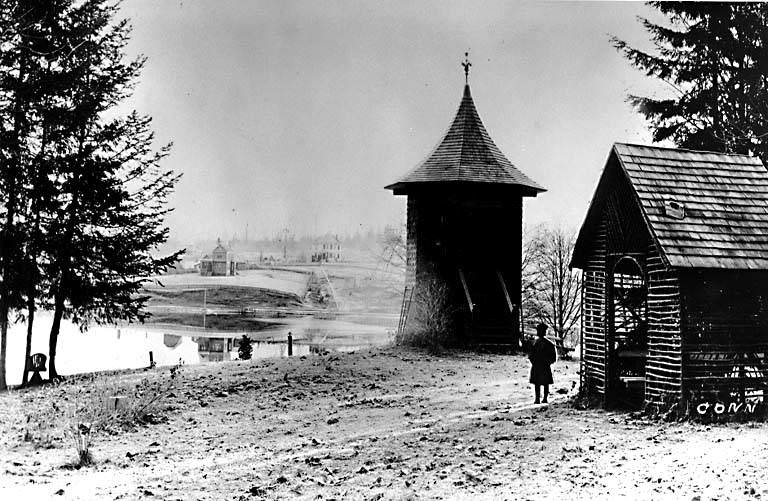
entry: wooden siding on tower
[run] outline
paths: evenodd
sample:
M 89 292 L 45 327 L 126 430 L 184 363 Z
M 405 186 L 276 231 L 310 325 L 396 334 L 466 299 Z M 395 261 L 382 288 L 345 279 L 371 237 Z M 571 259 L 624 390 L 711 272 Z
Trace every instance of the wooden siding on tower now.
M 406 253 L 406 287 L 412 287 L 415 285 L 417 262 L 417 246 L 418 224 L 418 205 L 417 200 L 410 195 L 407 200 L 407 230 Z
M 423 287 L 435 281 L 442 285 L 453 310 L 456 341 L 469 344 L 492 344 L 518 346 L 520 334 L 519 308 L 521 302 L 522 196 L 515 188 L 501 190 L 487 187 L 459 190 L 443 187 L 437 193 L 417 192 L 408 195 L 407 261 L 406 286 L 413 286 L 413 308 L 418 307 Z

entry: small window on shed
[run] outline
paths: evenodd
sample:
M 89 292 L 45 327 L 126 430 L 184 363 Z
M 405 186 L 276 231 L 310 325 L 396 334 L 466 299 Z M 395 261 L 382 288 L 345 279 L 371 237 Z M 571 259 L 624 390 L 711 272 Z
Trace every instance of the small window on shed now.
M 669 200 L 664 201 L 664 214 L 669 217 L 677 219 L 684 219 L 685 215 L 685 208 L 684 204 L 675 201 Z

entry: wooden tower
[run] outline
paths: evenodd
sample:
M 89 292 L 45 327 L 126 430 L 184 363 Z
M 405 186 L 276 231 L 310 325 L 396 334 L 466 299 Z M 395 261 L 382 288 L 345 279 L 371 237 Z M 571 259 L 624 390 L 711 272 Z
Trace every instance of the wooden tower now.
M 441 282 L 449 292 L 458 341 L 467 344 L 496 344 L 518 347 L 520 337 L 521 269 L 523 197 L 533 197 L 545 190 L 518 170 L 504 155 L 491 139 L 479 117 L 467 81 L 460 105 L 452 124 L 439 144 L 428 157 L 407 174 L 386 188 L 392 190 L 395 195 L 407 195 L 407 272 L 404 304 L 408 303 L 409 291 L 418 291 L 428 283 Z M 404 307 L 402 326 L 408 319 L 408 307 Z M 464 61 L 465 76 L 468 76 L 469 62 Z

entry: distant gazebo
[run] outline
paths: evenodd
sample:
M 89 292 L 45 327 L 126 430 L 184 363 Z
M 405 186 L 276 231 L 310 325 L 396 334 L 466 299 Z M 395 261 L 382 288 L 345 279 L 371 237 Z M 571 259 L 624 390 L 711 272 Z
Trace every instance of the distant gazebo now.
M 521 172 L 508 160 L 491 139 L 479 117 L 467 81 L 460 105 L 452 124 L 440 143 L 428 157 L 402 178 L 386 187 L 396 195 L 407 195 L 407 271 L 401 327 L 408 322 L 410 297 L 429 281 L 436 280 L 446 285 L 455 308 L 458 341 L 468 344 L 496 344 L 518 347 L 520 335 L 522 220 L 523 197 L 533 197 L 545 190 Z M 470 64 L 465 60 L 464 67 L 467 78 Z
M 205 276 L 224 276 L 236 274 L 236 263 L 232 253 L 227 250 L 222 244 L 220 239 L 217 239 L 217 245 L 213 250 L 210 255 L 205 255 L 200 261 L 200 275 Z

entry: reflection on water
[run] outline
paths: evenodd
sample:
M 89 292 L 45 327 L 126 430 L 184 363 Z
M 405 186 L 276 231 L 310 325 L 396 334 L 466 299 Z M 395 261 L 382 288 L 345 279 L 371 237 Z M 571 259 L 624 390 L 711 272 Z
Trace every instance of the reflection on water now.
M 349 352 L 368 347 L 387 344 L 391 340 L 391 336 L 387 334 L 375 337 L 367 336 L 358 336 L 344 337 L 340 339 L 330 337 L 330 332 L 319 330 L 297 331 L 298 337 L 294 337 L 292 350 L 293 356 L 302 356 L 327 353 L 331 351 L 338 351 Z M 198 343 L 200 362 L 206 362 L 229 361 L 238 359 L 238 349 L 242 333 L 239 337 L 195 338 Z M 286 333 L 286 341 L 277 340 L 278 336 L 272 336 L 268 341 L 252 341 L 252 359 L 288 356 L 287 330 Z
M 118 327 L 112 326 L 93 326 L 84 334 L 70 322 L 62 321 L 58 346 L 57 367 L 62 375 L 109 370 L 149 367 L 150 353 L 157 366 L 165 366 L 237 359 L 238 340 L 244 333 L 218 333 L 206 332 L 206 337 L 200 337 L 201 331 L 179 327 L 168 329 L 151 328 L 135 325 Z M 253 340 L 252 358 L 287 357 L 287 336 L 290 331 L 294 339 L 293 356 L 303 356 L 330 351 L 352 351 L 362 348 L 386 344 L 392 340 L 392 327 L 379 320 L 373 325 L 343 320 L 301 317 L 285 319 L 285 323 L 277 324 L 267 330 L 248 334 Z M 7 366 L 7 379 L 10 384 L 20 384 L 22 377 L 26 325 L 16 324 L 9 328 Z M 35 323 L 31 353 L 48 354 L 47 344 L 52 318 L 41 313 Z
M 198 345 L 198 352 L 201 362 L 213 362 L 231 360 L 233 350 L 234 342 L 233 338 L 202 337 L 193 339 Z
M 166 347 L 171 348 L 176 348 L 182 341 L 182 336 L 178 335 L 170 334 L 164 334 L 163 340 Z M 119 335 L 119 329 L 118 331 L 118 337 Z
M 235 360 L 239 358 L 237 352 L 240 339 L 212 338 L 215 342 L 205 346 L 201 344 L 198 345 L 200 349 L 199 353 L 201 362 L 211 362 Z M 273 342 L 264 342 L 252 342 L 252 359 L 257 359 L 288 356 L 287 349 L 287 343 Z M 298 356 L 307 355 L 318 352 L 317 349 L 309 345 L 293 344 L 293 356 Z M 200 343 L 204 339 L 198 339 Z
M 390 318 L 387 324 L 377 318 L 373 323 L 369 323 L 361 317 L 356 317 L 354 322 L 347 318 L 342 319 L 320 319 L 307 316 L 286 319 L 282 322 L 262 332 L 262 335 L 268 335 L 270 340 L 286 340 L 289 332 L 293 335 L 294 341 L 311 344 L 321 344 L 327 346 L 373 346 L 385 344 L 391 340 L 397 319 Z
M 162 366 L 176 365 L 180 362 L 187 364 L 199 363 L 198 347 L 191 337 L 179 336 L 177 340 L 166 338 L 163 332 L 153 331 L 141 326 L 93 326 L 84 334 L 74 325 L 68 322 L 62 321 L 57 354 L 57 370 L 63 375 L 107 370 L 149 367 L 150 351 L 156 364 Z M 20 384 L 22 376 L 26 328 L 25 324 L 16 324 L 9 328 L 7 366 L 7 376 L 9 384 Z M 35 322 L 32 345 L 32 353 L 41 353 L 48 355 L 47 341 L 51 323 L 51 317 L 47 315 L 39 315 Z M 42 376 L 46 378 L 48 373 L 44 372 Z

